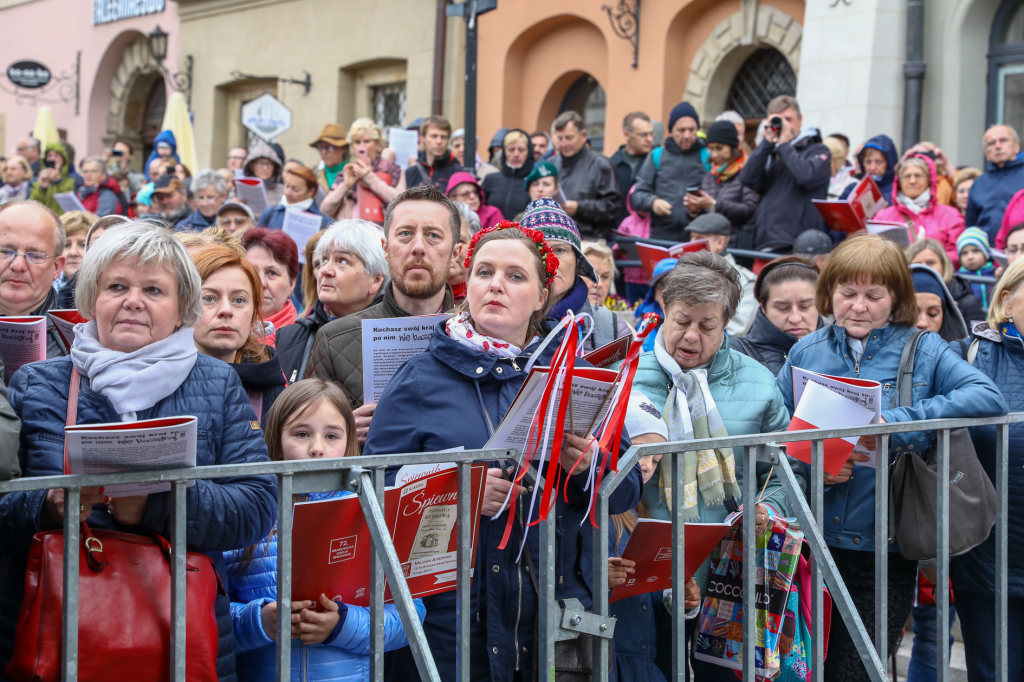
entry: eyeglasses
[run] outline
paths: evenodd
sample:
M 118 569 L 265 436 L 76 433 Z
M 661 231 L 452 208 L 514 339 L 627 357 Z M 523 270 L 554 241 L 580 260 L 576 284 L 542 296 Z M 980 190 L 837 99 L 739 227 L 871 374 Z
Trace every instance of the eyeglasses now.
M 244 161 L 247 157 L 243 155 L 230 155 L 228 160 L 239 161 Z
M 244 226 L 250 223 L 250 219 L 245 216 L 240 217 L 222 217 L 217 219 L 218 226 L 225 227 L 235 226 L 240 227 Z
M 450 198 L 460 201 L 464 201 L 468 199 L 472 199 L 478 196 L 477 192 L 474 190 L 466 190 L 453 194 Z
M 24 257 L 27 262 L 34 265 L 43 265 L 51 256 L 45 254 L 40 252 L 18 252 L 13 249 L 0 249 L 0 260 L 9 262 L 15 260 L 19 255 Z
M 260 158 L 255 160 L 254 160 L 252 165 L 255 167 L 265 167 L 263 166 L 272 167 L 274 163 L 267 159 Z

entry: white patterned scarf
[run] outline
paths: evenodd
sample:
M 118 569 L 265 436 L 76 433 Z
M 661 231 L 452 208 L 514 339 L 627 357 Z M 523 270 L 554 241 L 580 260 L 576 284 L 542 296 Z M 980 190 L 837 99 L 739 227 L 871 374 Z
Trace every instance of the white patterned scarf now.
M 724 437 L 729 435 L 709 389 L 706 367 L 684 371 L 666 349 L 663 328 L 658 333 L 655 343 L 655 354 L 659 364 L 672 381 L 663 413 L 668 430 L 668 441 L 678 441 Z M 684 521 L 695 521 L 699 516 L 697 494 L 699 489 L 705 508 L 722 505 L 726 497 L 738 501 L 740 493 L 736 477 L 734 456 L 731 448 L 684 453 Z M 671 457 L 661 459 L 661 488 L 663 498 L 671 510 Z
M 446 323 L 446 330 L 450 338 L 477 351 L 502 358 L 514 358 L 523 353 L 521 349 L 509 343 L 479 333 L 473 329 L 469 322 L 469 312 L 463 312 L 448 319 Z

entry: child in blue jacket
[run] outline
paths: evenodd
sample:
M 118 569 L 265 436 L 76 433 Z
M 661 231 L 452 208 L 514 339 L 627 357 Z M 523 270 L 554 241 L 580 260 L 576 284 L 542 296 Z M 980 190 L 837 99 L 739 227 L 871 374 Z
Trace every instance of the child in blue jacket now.
M 336 602 L 321 593 L 318 604 L 311 601 L 293 601 L 289 610 L 292 621 L 292 681 L 353 682 L 368 679 L 370 643 L 369 612 L 367 608 Z M 347 398 L 337 385 L 318 379 L 307 379 L 291 385 L 281 393 L 267 417 L 265 436 L 271 459 L 276 461 L 329 458 L 358 455 L 354 418 Z M 276 531 L 255 546 L 226 554 L 230 577 L 231 606 L 238 678 L 250 682 L 276 681 L 276 621 L 278 613 L 276 582 L 277 560 Z M 385 605 L 384 640 L 386 651 L 407 646 L 407 639 L 395 604 Z M 353 494 L 345 492 L 304 495 L 306 500 L 332 499 Z M 426 613 L 422 601 L 417 598 L 416 607 L 421 622 Z

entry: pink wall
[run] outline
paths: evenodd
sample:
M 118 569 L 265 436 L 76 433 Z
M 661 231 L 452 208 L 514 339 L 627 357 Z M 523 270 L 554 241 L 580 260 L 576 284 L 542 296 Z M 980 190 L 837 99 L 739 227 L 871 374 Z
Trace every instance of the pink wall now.
M 68 140 L 75 146 L 77 160 L 103 151 L 102 135 L 106 130 L 106 119 L 110 98 L 110 80 L 120 63 L 122 49 L 139 35 L 147 35 L 158 25 L 169 34 L 166 66 L 175 71 L 178 63 L 178 40 L 180 33 L 177 2 L 167 0 L 163 12 L 92 26 L 92 2 L 88 0 L 36 0 L 28 3 L 0 11 L 0 69 L 5 70 L 14 61 L 33 60 L 46 66 L 54 77 L 74 70 L 76 51 L 81 50 L 79 115 L 75 115 L 75 103 L 48 103 L 58 128 L 67 130 Z M 28 103 L 17 103 L 14 96 L 0 90 L 0 111 L 6 114 L 5 153 L 11 153 L 18 139 L 33 130 L 38 107 Z M 44 33 L 36 29 L 46 26 Z

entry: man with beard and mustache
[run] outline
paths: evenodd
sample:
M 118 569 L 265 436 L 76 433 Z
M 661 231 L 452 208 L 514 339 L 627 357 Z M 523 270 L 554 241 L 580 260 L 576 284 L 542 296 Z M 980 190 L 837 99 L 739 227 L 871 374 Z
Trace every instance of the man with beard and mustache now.
M 384 290 L 383 300 L 357 313 L 332 321 L 318 331 L 305 375 L 335 382 L 344 388 L 353 405 L 359 443 L 364 444 L 376 403 L 363 404 L 362 341 L 362 320 L 428 315 L 451 311 L 454 307 L 453 291 L 446 281 L 461 231 L 461 215 L 452 201 L 431 185 L 420 185 L 400 194 L 388 205 L 384 222 L 384 247 L 391 278 Z
M 57 308 L 57 294 L 52 282 L 62 273 L 65 261 L 63 253 L 66 238 L 64 225 L 52 210 L 36 201 L 25 200 L 9 203 L 0 208 L 0 317 L 45 316 L 49 310 Z M 52 322 L 48 320 L 46 344 L 47 359 L 67 355 Z

